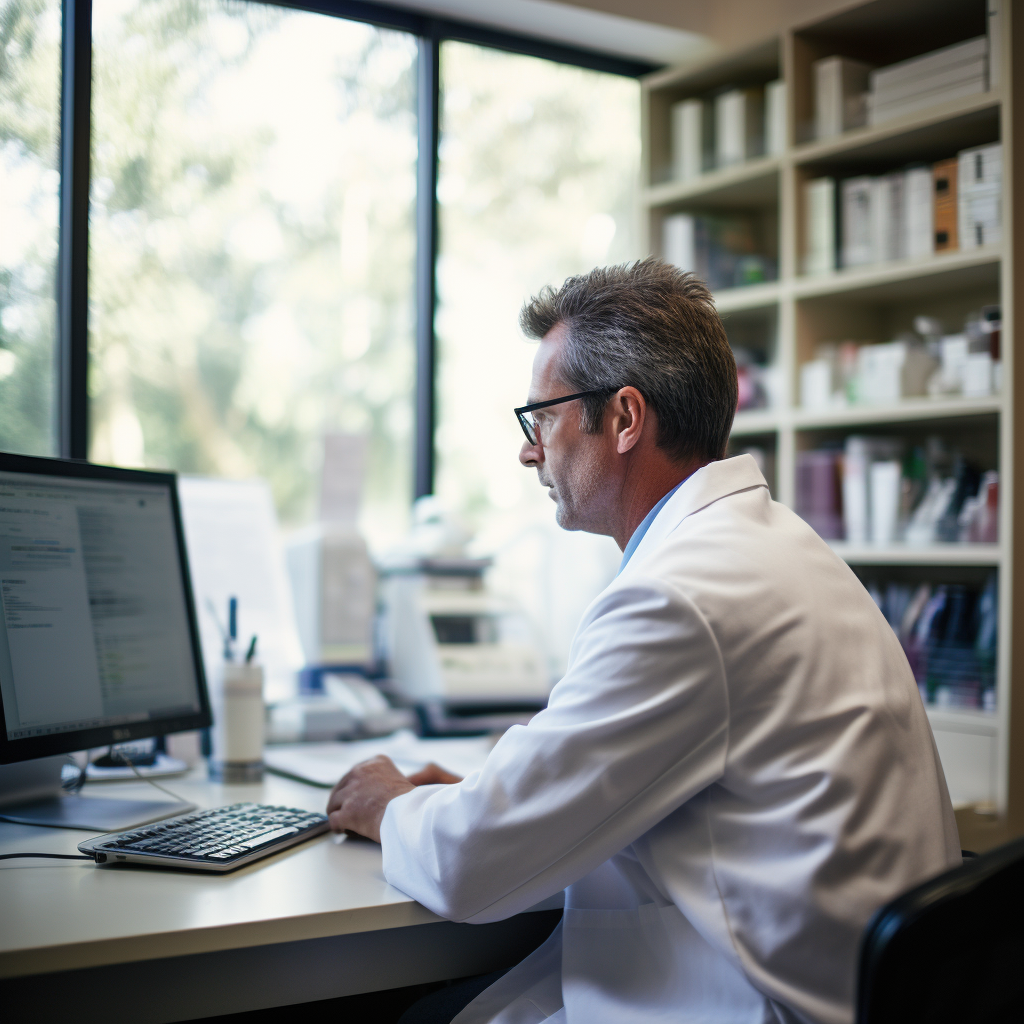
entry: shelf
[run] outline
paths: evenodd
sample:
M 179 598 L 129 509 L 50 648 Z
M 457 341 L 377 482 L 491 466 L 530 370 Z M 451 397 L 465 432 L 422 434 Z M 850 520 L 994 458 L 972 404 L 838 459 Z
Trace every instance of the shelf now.
M 1001 411 L 1002 398 L 997 395 L 974 399 L 963 398 L 933 399 L 928 398 L 906 399 L 898 405 L 888 406 L 857 406 L 828 410 L 814 410 L 800 409 L 792 411 L 793 425 L 798 429 L 844 427 L 917 421 L 926 421 L 995 414 Z
M 720 209 L 758 207 L 776 205 L 778 201 L 778 180 L 780 161 L 777 156 L 762 157 L 729 167 L 707 172 L 696 178 L 670 181 L 653 186 L 645 192 L 644 204 L 651 208 L 682 206 L 689 208 L 716 208 Z
M 768 282 L 766 283 L 728 289 L 714 293 L 713 297 L 717 311 L 720 315 L 727 313 L 773 307 L 778 303 L 780 290 L 778 282 Z
M 643 86 L 651 93 L 669 92 L 674 96 L 692 96 L 713 90 L 725 85 L 741 85 L 772 80 L 779 75 L 779 40 L 775 38 L 724 56 L 714 51 L 686 66 L 660 70 L 645 77 Z
M 902 163 L 911 160 L 934 160 L 952 156 L 961 149 L 997 140 L 999 136 L 999 111 L 1002 95 L 999 90 L 961 98 L 879 124 L 849 131 L 839 136 L 800 145 L 792 151 L 793 160 L 799 165 L 816 165 L 820 169 L 833 165 Z
M 993 713 L 967 709 L 940 708 L 933 706 L 926 706 L 926 713 L 933 729 L 966 733 L 987 736 L 998 736 L 998 716 Z
M 838 270 L 828 274 L 797 279 L 792 286 L 796 298 L 841 297 L 864 302 L 903 299 L 999 284 L 999 269 L 1003 251 L 1001 244 L 967 251 L 959 251 L 871 266 Z
M 779 420 L 777 413 L 772 410 L 760 409 L 754 410 L 741 411 L 736 414 L 730 436 L 746 436 L 770 433 L 774 433 L 778 428 Z
M 845 542 L 829 541 L 830 547 L 850 565 L 917 565 L 940 566 L 944 565 L 971 566 L 999 566 L 1001 559 L 1001 550 L 998 544 L 937 544 L 924 547 L 916 547 L 905 545 L 894 545 L 878 546 L 849 544 Z

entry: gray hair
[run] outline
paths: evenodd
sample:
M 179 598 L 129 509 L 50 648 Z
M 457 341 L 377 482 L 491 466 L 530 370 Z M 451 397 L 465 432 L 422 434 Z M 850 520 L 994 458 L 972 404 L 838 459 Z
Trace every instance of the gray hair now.
M 601 268 L 567 279 L 557 291 L 548 285 L 524 305 L 520 315 L 520 328 L 529 338 L 540 339 L 561 322 L 567 334 L 558 365 L 558 376 L 572 392 L 600 390 L 607 392 L 581 400 L 581 428 L 590 434 L 600 431 L 608 398 L 622 386 L 634 386 L 654 411 L 658 424 L 657 445 L 677 461 L 714 460 L 724 457 L 738 401 L 737 371 L 733 353 L 707 287 L 695 276 L 651 256 L 635 263 Z

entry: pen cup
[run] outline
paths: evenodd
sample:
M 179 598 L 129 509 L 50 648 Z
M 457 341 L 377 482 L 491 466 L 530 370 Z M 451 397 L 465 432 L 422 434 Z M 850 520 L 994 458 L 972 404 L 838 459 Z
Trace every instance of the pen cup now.
M 263 776 L 263 752 L 265 721 L 263 698 L 263 667 L 253 662 L 224 662 L 213 700 L 212 750 L 209 765 L 210 779 L 231 783 L 259 782 Z

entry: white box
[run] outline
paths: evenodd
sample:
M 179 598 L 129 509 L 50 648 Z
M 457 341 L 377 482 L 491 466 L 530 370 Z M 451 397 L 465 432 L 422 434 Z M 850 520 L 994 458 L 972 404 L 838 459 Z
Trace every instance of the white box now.
M 997 88 L 1001 81 L 1002 53 L 1002 28 L 1003 24 L 1002 5 L 1002 0 L 987 0 L 988 69 L 988 88 L 992 89 Z
M 904 232 L 903 249 L 904 255 L 909 258 L 931 255 L 934 251 L 933 218 L 932 172 L 929 167 L 908 168 L 904 173 L 903 206 L 903 228 Z
M 858 393 L 860 403 L 874 405 L 894 405 L 902 399 L 902 371 L 906 356 L 906 343 L 897 341 L 883 344 L 864 345 L 859 349 L 858 356 L 859 388 Z
M 758 89 L 734 89 L 715 98 L 715 142 L 716 166 L 725 167 L 740 163 L 763 152 L 764 126 L 764 94 Z
M 993 393 L 994 376 L 993 371 L 994 365 L 990 353 L 985 352 L 969 353 L 964 364 L 963 393 L 965 397 L 986 397 Z
M 673 178 L 677 180 L 686 180 L 699 176 L 703 169 L 703 111 L 704 105 L 701 100 L 689 99 L 672 105 L 670 112 L 670 128 L 672 171 Z
M 958 156 L 958 228 L 960 248 L 967 250 L 998 243 L 1002 237 L 1002 144 L 997 143 L 961 151 Z
M 873 178 L 870 214 L 872 218 L 872 238 L 874 245 L 874 262 L 881 263 L 902 259 L 904 255 L 904 175 L 901 171 Z
M 765 152 L 771 155 L 779 155 L 785 151 L 787 139 L 787 113 L 786 108 L 787 94 L 785 80 L 776 80 L 765 85 Z
M 923 55 L 880 68 L 871 72 L 870 77 L 871 91 L 877 93 L 905 81 L 923 78 L 937 71 L 986 56 L 988 52 L 988 42 L 985 36 L 979 36 L 961 43 L 951 45 Z
M 873 179 L 867 175 L 842 181 L 842 267 L 852 267 L 872 264 L 875 260 L 876 246 L 874 238 L 874 220 L 872 212 Z
M 898 460 L 873 462 L 870 467 L 870 539 L 873 544 L 884 545 L 895 542 L 897 534 L 901 488 L 901 465 Z
M 961 250 L 968 250 L 999 243 L 1002 238 L 1002 214 L 1001 191 L 998 187 L 982 191 L 978 190 L 959 197 L 958 222 L 959 246 Z
M 1002 143 L 995 143 L 987 145 L 974 147 L 960 151 L 958 155 L 959 164 L 958 171 L 958 188 L 960 192 L 992 187 L 999 187 L 1002 180 Z
M 832 404 L 833 380 L 833 369 L 831 361 L 826 359 L 816 359 L 804 363 L 800 370 L 800 393 L 802 406 L 807 409 L 820 410 L 830 408 Z
M 960 83 L 924 93 L 919 93 L 899 102 L 884 104 L 868 101 L 868 124 L 875 125 L 894 118 L 905 116 L 938 104 L 986 92 L 987 77 L 983 72 Z
M 868 78 L 872 69 L 869 65 L 839 56 L 831 56 L 817 61 L 812 65 L 815 91 L 814 98 L 816 137 L 820 139 L 834 136 L 864 123 L 864 112 L 860 103 L 860 97 L 868 92 Z
M 662 253 L 665 261 L 687 272 L 697 271 L 696 239 L 696 227 L 695 218 L 688 214 L 675 214 L 665 218 L 663 225 Z
M 835 180 L 831 178 L 818 178 L 804 184 L 805 229 L 804 273 L 811 276 L 828 273 L 835 270 L 836 247 L 835 220 Z M 929 177 L 929 199 L 931 185 Z
M 842 485 L 843 516 L 846 541 L 855 544 L 868 542 L 868 483 L 869 441 L 863 437 L 851 436 L 846 439 L 844 451 Z

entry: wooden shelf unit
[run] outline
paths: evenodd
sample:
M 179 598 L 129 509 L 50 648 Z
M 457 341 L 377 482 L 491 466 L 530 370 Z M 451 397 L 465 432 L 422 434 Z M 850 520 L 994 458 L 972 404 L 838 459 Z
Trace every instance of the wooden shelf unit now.
M 1013 136 L 1024 141 L 1024 101 L 1014 105 L 1014 58 L 1018 76 L 1024 78 L 1024 0 L 1002 0 L 1001 81 L 989 92 L 937 105 L 918 113 L 823 140 L 807 139 L 813 107 L 811 64 L 834 53 L 882 66 L 985 33 L 984 0 L 876 0 L 795 28 L 758 46 L 697 64 L 659 71 L 643 80 L 643 211 L 649 251 L 660 254 L 662 220 L 672 213 L 745 210 L 777 219 L 779 277 L 775 282 L 721 291 L 714 298 L 728 330 L 761 316 L 776 380 L 773 406 L 737 414 L 732 447 L 738 451 L 755 443 L 767 449 L 774 497 L 793 506 L 797 451 L 855 431 L 923 437 L 927 431 L 968 439 L 1000 475 L 1000 544 L 939 544 L 923 547 L 833 544 L 857 572 L 890 571 L 933 580 L 947 568 L 953 579 L 999 571 L 999 640 L 995 713 L 928 707 L 952 792 L 989 787 L 976 808 L 958 813 L 964 840 L 980 848 L 1024 832 L 1024 675 L 1013 670 L 1024 658 L 1024 556 L 1015 556 L 1017 535 L 1024 541 L 1024 484 L 1024 437 L 1015 422 L 1015 398 L 1024 395 L 1024 360 L 1015 361 L 1014 303 L 1024 299 L 1024 160 L 1014 160 Z M 810 277 L 801 274 L 803 183 L 813 177 L 881 173 L 910 163 L 952 157 L 962 148 L 1003 141 L 1004 243 Z M 799 368 L 821 341 L 848 338 L 885 342 L 909 326 L 914 312 L 941 317 L 950 331 L 959 330 L 958 317 L 989 302 L 1002 304 L 1002 392 L 989 398 L 912 399 L 893 405 L 811 410 L 799 406 Z M 671 181 L 670 108 L 682 98 L 706 98 L 728 87 L 764 84 L 780 77 L 787 83 L 787 130 L 785 151 L 682 181 Z

